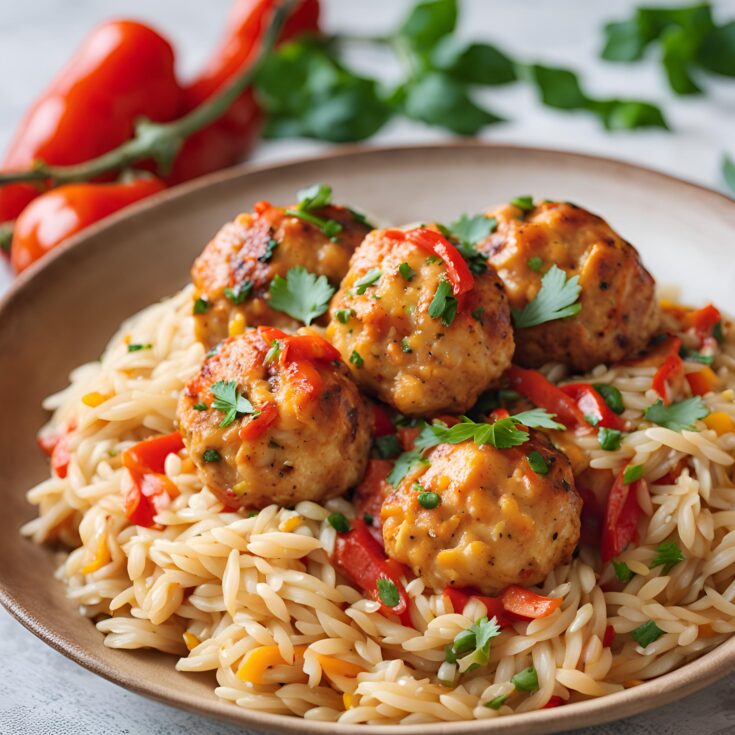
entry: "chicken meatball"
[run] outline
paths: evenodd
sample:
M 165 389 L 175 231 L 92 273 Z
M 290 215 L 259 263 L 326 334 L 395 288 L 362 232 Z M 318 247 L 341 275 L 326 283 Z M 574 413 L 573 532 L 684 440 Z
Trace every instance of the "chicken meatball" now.
M 599 364 L 617 362 L 645 347 L 659 324 L 659 313 L 654 291 L 656 283 L 643 265 L 635 248 L 619 236 L 603 219 L 573 204 L 561 202 L 543 202 L 526 211 L 516 206 L 507 205 L 487 214 L 497 219 L 497 229 L 480 247 L 502 278 L 512 309 L 522 309 L 537 296 L 543 276 L 553 264 L 565 271 L 568 277 L 579 276 L 581 310 L 578 315 L 548 322 L 516 331 L 516 362 L 527 367 L 537 367 L 549 361 L 559 361 L 578 371 L 588 370 Z
M 332 302 L 326 335 L 348 362 L 358 385 L 406 415 L 428 415 L 444 412 L 461 412 L 473 405 L 480 393 L 494 384 L 509 365 L 514 346 L 508 304 L 498 275 L 489 267 L 474 277 L 467 271 L 469 290 L 454 298 L 448 263 L 417 244 L 402 230 L 376 230 L 369 234 L 352 257 L 349 270 Z M 455 249 L 456 257 L 465 264 Z
M 384 503 L 381 512 L 385 549 L 390 557 L 405 564 L 437 590 L 447 586 L 472 587 L 485 594 L 494 595 L 510 584 L 531 585 L 539 583 L 558 565 L 569 559 L 579 539 L 582 501 L 576 490 L 569 460 L 538 432 L 525 444 L 509 449 L 498 449 L 468 441 L 456 445 L 444 444 L 437 446 L 428 456 L 430 465 L 421 465 L 408 474 Z M 547 467 L 546 474 L 538 474 L 539 461 Z
M 300 266 L 315 274 L 324 276 L 336 286 L 347 272 L 350 256 L 370 229 L 362 216 L 345 207 L 327 205 L 306 213 L 309 218 L 334 223 L 329 227 L 340 230 L 329 237 L 312 221 L 287 214 L 298 210 L 296 204 L 292 209 L 272 206 L 266 202 L 258 202 L 253 213 L 241 214 L 233 221 L 224 225 L 193 264 L 192 273 L 196 300 L 194 310 L 196 337 L 208 347 L 233 334 L 241 333 L 246 325 L 270 325 L 291 330 L 298 328 L 300 323 L 287 314 L 269 307 L 269 287 L 276 274 L 285 277 L 289 269 Z
M 317 334 L 287 335 L 277 329 L 263 327 L 223 341 L 216 353 L 206 359 L 200 371 L 180 396 L 177 415 L 182 438 L 203 482 L 228 506 L 258 508 L 273 503 L 289 507 L 302 500 L 321 501 L 341 494 L 359 481 L 365 470 L 371 443 L 372 414 L 335 349 Z

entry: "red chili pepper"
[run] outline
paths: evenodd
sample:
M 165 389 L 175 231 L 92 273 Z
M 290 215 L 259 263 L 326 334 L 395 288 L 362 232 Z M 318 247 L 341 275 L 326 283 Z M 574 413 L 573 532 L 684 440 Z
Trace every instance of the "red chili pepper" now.
M 407 240 L 422 249 L 442 259 L 447 270 L 447 274 L 455 298 L 470 291 L 474 284 L 474 278 L 466 262 L 456 247 L 449 242 L 446 238 L 436 231 L 423 227 L 418 227 L 407 231 L 399 230 L 387 230 L 385 234 L 389 238 L 399 240 Z
M 722 319 L 720 311 L 711 304 L 702 308 L 691 312 L 687 315 L 686 320 L 701 336 L 709 336 L 714 328 Z
M 257 134 L 261 117 L 252 90 L 248 88 L 225 114 L 212 124 L 187 139 L 176 159 L 170 179 L 173 183 L 184 181 L 237 163 L 249 149 Z M 252 59 L 267 24 L 276 5 L 276 0 L 236 0 L 231 10 L 224 37 L 200 73 L 184 90 L 185 110 L 189 111 L 201 104 L 234 78 Z M 304 0 L 290 16 L 280 36 L 281 40 L 289 39 L 300 33 L 318 30 L 319 0 Z
M 132 523 L 146 527 L 155 527 L 154 516 L 169 503 L 171 497 L 178 495 L 178 490 L 175 485 L 164 473 L 165 458 L 170 454 L 179 452 L 184 447 L 180 432 L 173 433 L 152 438 L 139 443 L 124 451 L 121 458 L 123 466 L 127 468 L 133 481 L 125 499 L 126 514 Z
M 361 482 L 356 489 L 353 500 L 358 516 L 363 519 L 369 531 L 382 548 L 384 544 L 382 534 L 381 514 L 382 504 L 390 489 L 386 479 L 392 468 L 393 463 L 389 460 L 379 459 L 370 459 L 366 472 Z
M 552 695 L 547 702 L 542 708 L 554 708 L 565 704 L 565 700 L 560 697 L 556 695 Z
M 388 615 L 397 615 L 404 625 L 414 628 L 410 613 L 410 601 L 400 579 L 405 573 L 401 565 L 392 560 L 386 558 L 384 551 L 370 533 L 364 522 L 358 518 L 353 520 L 351 531 L 337 534 L 333 557 L 333 562 L 341 573 L 348 577 L 375 600 L 381 603 L 381 613 Z M 388 607 L 381 601 L 378 588 L 379 579 L 386 579 L 393 583 L 398 593 L 399 601 L 395 607 Z
M 273 402 L 269 401 L 260 406 L 257 413 L 249 418 L 241 427 L 238 432 L 239 438 L 244 441 L 254 441 L 263 436 L 266 432 L 278 419 L 278 406 Z
M 512 584 L 501 593 L 500 599 L 505 610 L 525 618 L 537 619 L 549 616 L 562 605 L 562 598 L 553 598 L 537 594 L 529 589 Z
M 392 422 L 389 414 L 385 407 L 377 403 L 373 403 L 374 418 L 373 435 L 376 437 L 380 437 L 396 433 L 396 429 Z
M 168 41 L 146 25 L 128 20 L 116 20 L 101 24 L 87 37 L 72 58 L 30 108 L 20 123 L 2 164 L 5 170 L 29 169 L 37 159 L 55 165 L 76 164 L 98 156 L 120 145 L 132 136 L 135 121 L 143 117 L 160 122 L 174 119 L 181 110 L 182 94 L 174 73 L 174 52 Z M 14 184 L 0 188 L 0 222 L 16 219 L 26 205 L 39 194 L 39 189 L 29 184 Z
M 638 522 L 641 514 L 637 499 L 637 491 L 641 480 L 628 484 L 624 484 L 624 476 L 625 468 L 618 474 L 610 490 L 607 503 L 603 527 L 601 543 L 601 553 L 602 561 L 606 563 L 621 553 L 636 538 Z
M 652 387 L 661 397 L 664 403 L 668 405 L 671 401 L 672 388 L 672 384 L 676 381 L 681 379 L 683 375 L 683 361 L 679 355 L 679 351 L 681 347 L 681 340 L 677 338 L 672 338 L 669 342 L 668 348 L 669 353 L 655 374 L 652 381 Z
M 591 417 L 593 425 L 619 430 L 624 428 L 625 422 L 611 410 L 601 395 L 590 383 L 574 383 L 561 386 L 560 390 L 573 399 L 581 412 L 586 417 Z
M 519 393 L 530 400 L 535 405 L 545 409 L 555 415 L 557 419 L 569 429 L 584 429 L 589 430 L 589 426 L 582 413 L 574 400 L 544 377 L 540 372 L 521 368 L 512 364 L 508 371 L 511 386 Z
M 162 190 L 165 186 L 161 180 L 153 177 L 146 177 L 123 183 L 88 183 L 70 184 L 53 189 L 38 197 L 26 207 L 16 221 L 11 248 L 11 260 L 16 272 L 20 272 L 71 236 L 92 224 L 129 205 Z
M 602 643 L 603 643 L 603 647 L 608 647 L 608 648 L 612 646 L 615 638 L 616 632 L 612 625 L 608 625 L 605 630 Z

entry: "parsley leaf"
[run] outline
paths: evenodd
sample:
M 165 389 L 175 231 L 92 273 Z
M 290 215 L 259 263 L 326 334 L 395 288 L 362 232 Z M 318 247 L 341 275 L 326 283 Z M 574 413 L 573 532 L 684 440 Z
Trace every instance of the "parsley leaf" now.
M 431 56 L 432 67 L 449 74 L 453 77 L 468 84 L 489 85 L 502 85 L 515 81 L 517 77 L 515 65 L 512 60 L 496 47 L 486 43 L 477 43 L 463 44 L 455 37 L 449 36 L 444 38 L 432 49 Z
M 612 563 L 616 577 L 620 582 L 625 583 L 629 582 L 633 578 L 634 572 L 630 568 L 625 562 L 617 562 L 613 561 Z
M 531 468 L 536 474 L 543 475 L 548 474 L 549 469 L 549 465 L 543 455 L 539 452 L 534 450 L 535 451 L 530 452 L 527 457 L 528 463 Z
M 236 380 L 229 381 L 218 381 L 209 388 L 215 399 L 210 406 L 226 415 L 220 424 L 220 428 L 224 428 L 233 422 L 241 415 L 254 413 L 254 409 L 250 401 L 246 398 L 238 393 Z
M 606 451 L 615 451 L 620 448 L 622 439 L 622 432 L 619 430 L 601 427 L 598 433 L 598 440 L 602 449 Z
M 473 625 L 456 635 L 450 650 L 450 656 L 455 658 L 472 653 L 471 657 L 464 663 L 464 669 L 474 665 L 485 665 L 489 659 L 490 640 L 500 635 L 500 629 L 494 616 L 489 621 L 486 615 L 476 621 Z
M 327 518 L 328 523 L 339 533 L 346 533 L 351 530 L 350 524 L 345 515 L 339 512 L 335 512 L 328 515 Z
M 653 620 L 649 620 L 638 627 L 631 632 L 631 636 L 641 648 L 645 648 L 664 634 L 664 631 L 659 628 Z
M 241 304 L 251 295 L 254 284 L 250 281 L 246 281 L 233 287 L 235 288 L 228 287 L 224 289 L 224 294 L 233 304 Z
M 674 565 L 684 560 L 684 556 L 680 548 L 675 542 L 659 544 L 656 549 L 656 555 L 649 565 L 651 569 L 659 566 L 663 566 L 666 575 Z
M 396 607 L 400 601 L 400 596 L 397 588 L 394 582 L 384 577 L 382 577 L 377 579 L 377 591 L 381 602 L 388 607 Z
M 334 315 L 337 320 L 338 321 L 343 324 L 347 324 L 349 321 L 356 313 L 354 309 L 349 308 L 347 309 L 339 309 L 335 310 Z
M 324 275 L 318 276 L 309 272 L 304 268 L 300 266 L 289 269 L 285 279 L 279 275 L 275 276 L 270 285 L 269 291 L 270 297 L 269 305 L 274 309 L 282 312 L 308 325 L 316 318 L 326 312 L 334 290 Z
M 395 488 L 409 474 L 422 465 L 428 465 L 429 461 L 421 456 L 421 450 L 415 449 L 401 454 L 396 461 L 391 471 L 387 477 L 388 482 Z
M 497 221 L 495 217 L 486 217 L 485 215 L 479 214 L 472 217 L 466 214 L 462 214 L 458 219 L 451 223 L 448 229 L 452 236 L 464 243 L 475 245 L 485 239 L 497 229 Z
M 617 414 L 621 414 L 624 412 L 625 408 L 622 395 L 619 389 L 614 386 L 607 384 L 595 383 L 593 387 L 603 398 L 605 402 L 612 411 Z
M 450 283 L 446 280 L 442 279 L 439 283 L 437 289 L 428 309 L 429 316 L 435 319 L 440 319 L 445 326 L 449 327 L 452 323 L 455 317 L 458 304 L 457 300 L 452 294 L 452 288 Z
M 681 431 L 687 429 L 694 429 L 696 421 L 705 417 L 710 413 L 701 397 L 697 396 L 673 403 L 667 406 L 660 399 L 644 410 L 644 418 L 651 422 L 675 431 Z
M 541 287 L 535 298 L 521 310 L 513 309 L 512 313 L 514 325 L 518 329 L 528 328 L 551 321 L 576 316 L 581 310 L 581 304 L 577 301 L 581 290 L 578 274 L 568 279 L 565 272 L 553 264 L 542 278 Z
M 318 183 L 301 190 L 297 193 L 298 201 L 298 208 L 303 211 L 308 211 L 326 206 L 330 204 L 332 200 L 332 187 L 323 183 Z
M 270 262 L 273 256 L 275 251 L 279 245 L 279 241 L 272 237 L 267 241 L 264 251 L 258 258 L 258 262 Z
M 521 196 L 517 196 L 510 200 L 510 204 L 520 209 L 525 213 L 530 211 L 534 208 L 533 197 L 530 195 L 525 195 Z
M 548 413 L 544 408 L 536 408 L 514 414 L 511 418 L 517 423 L 521 424 L 529 428 L 543 428 L 559 430 L 564 430 L 566 427 L 562 424 L 554 420 L 555 414 Z

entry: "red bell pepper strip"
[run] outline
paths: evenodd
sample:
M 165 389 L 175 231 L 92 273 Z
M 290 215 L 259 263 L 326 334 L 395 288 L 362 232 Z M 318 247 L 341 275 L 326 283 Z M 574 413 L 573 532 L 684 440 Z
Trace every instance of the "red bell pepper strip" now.
M 655 374 L 652 381 L 652 389 L 661 396 L 663 402 L 667 405 L 671 402 L 672 392 L 672 384 L 676 381 L 681 379 L 683 375 L 683 361 L 679 355 L 679 351 L 681 347 L 681 340 L 678 338 L 672 338 L 669 342 L 668 347 L 669 353 L 662 364 L 658 369 Z
M 641 512 L 637 499 L 637 491 L 641 480 L 628 484 L 624 484 L 624 477 L 625 467 L 617 476 L 610 490 L 608 498 L 603 526 L 601 545 L 601 558 L 604 563 L 608 562 L 622 552 L 628 544 L 634 542 L 637 534 L 637 527 Z
M 596 426 L 605 427 L 610 429 L 623 430 L 625 423 L 618 415 L 611 410 L 601 395 L 590 383 L 574 383 L 560 386 L 560 390 L 573 399 L 584 416 L 593 419 L 591 423 Z
M 512 584 L 501 593 L 500 599 L 504 609 L 508 612 L 527 618 L 536 619 L 546 617 L 550 615 L 562 605 L 562 598 L 553 598 L 541 595 L 529 589 Z
M 381 405 L 377 403 L 373 403 L 373 433 L 374 437 L 380 437 L 390 435 L 396 433 L 396 429 L 392 422 L 388 411 Z
M 399 240 L 406 240 L 419 247 L 425 251 L 442 259 L 447 270 L 447 275 L 455 298 L 470 291 L 474 285 L 474 278 L 466 262 L 456 247 L 449 242 L 446 238 L 436 231 L 423 227 L 418 227 L 407 231 L 389 229 L 384 233 L 389 238 Z
M 125 502 L 126 515 L 133 524 L 146 527 L 156 527 L 154 516 L 170 502 L 170 498 L 179 494 L 175 485 L 164 473 L 165 458 L 170 454 L 179 452 L 184 447 L 180 432 L 173 433 L 152 438 L 139 443 L 124 451 L 122 455 L 122 463 L 129 471 L 132 481 L 131 487 L 126 495 Z
M 129 20 L 115 20 L 101 24 L 91 32 L 71 59 L 34 103 L 22 120 L 2 162 L 3 170 L 29 170 L 37 160 L 56 165 L 76 164 L 101 155 L 131 138 L 136 120 L 143 117 L 160 122 L 173 120 L 181 112 L 182 94 L 174 73 L 174 52 L 169 42 L 148 26 Z M 41 192 L 31 184 L 18 183 L 0 188 L 0 222 L 16 219 L 27 204 Z
M 565 425 L 566 429 L 584 429 L 589 430 L 589 425 L 576 402 L 560 389 L 545 378 L 540 372 L 511 365 L 507 373 L 509 377 L 512 388 L 528 399 L 535 405 L 542 408 L 555 415 L 558 421 Z
M 247 89 L 224 115 L 207 127 L 188 138 L 176 158 L 170 180 L 176 183 L 238 163 L 250 148 L 258 132 L 261 117 L 252 89 Z M 232 7 L 227 23 L 225 35 L 200 73 L 184 90 L 184 109 L 188 112 L 206 101 L 229 82 L 251 62 L 276 4 L 276 0 L 236 0 Z M 304 32 L 318 31 L 319 0 L 303 0 L 289 17 L 280 36 L 283 41 Z
M 55 474 L 60 478 L 66 478 L 68 473 L 68 467 L 70 463 L 70 452 L 66 436 L 61 436 L 55 444 L 51 453 L 51 466 Z
M 370 459 L 367 468 L 365 475 L 355 491 L 353 501 L 357 510 L 357 514 L 365 523 L 372 536 L 382 547 L 384 543 L 382 535 L 381 511 L 383 502 L 390 489 L 386 479 L 392 468 L 393 463 L 389 460 L 379 459 Z
M 414 627 L 410 616 L 410 601 L 400 579 L 405 572 L 400 564 L 387 558 L 383 550 L 370 533 L 362 519 L 356 518 L 351 521 L 352 529 L 345 533 L 338 533 L 333 554 L 333 561 L 338 570 L 366 592 L 373 599 L 381 603 L 381 612 L 386 615 L 397 615 L 404 626 Z M 393 583 L 398 593 L 399 601 L 395 607 L 387 607 L 380 599 L 378 588 L 378 579 L 386 579 Z
M 475 591 L 467 588 L 463 589 L 447 586 L 443 591 L 443 595 L 450 600 L 453 609 L 455 613 L 462 613 L 469 600 L 473 598 L 479 600 L 487 608 L 487 616 L 489 619 L 495 617 L 498 625 L 502 628 L 511 625 L 514 619 L 513 616 L 509 616 L 504 608 L 500 599 L 481 595 Z
M 702 336 L 710 336 L 714 328 L 722 319 L 720 311 L 711 304 L 687 314 L 686 321 Z
M 255 441 L 264 435 L 267 431 L 277 420 L 279 415 L 277 406 L 273 401 L 268 401 L 259 407 L 257 413 L 253 414 L 248 420 L 244 422 L 238 432 L 239 438 L 243 441 Z
M 145 177 L 122 183 L 90 183 L 68 184 L 51 190 L 41 195 L 27 206 L 16 220 L 11 247 L 11 261 L 16 272 L 20 272 L 73 235 L 92 224 L 133 203 L 160 191 L 166 187 L 161 180 L 153 177 Z
M 560 697 L 556 695 L 552 695 L 547 702 L 542 708 L 554 708 L 565 704 L 565 700 Z

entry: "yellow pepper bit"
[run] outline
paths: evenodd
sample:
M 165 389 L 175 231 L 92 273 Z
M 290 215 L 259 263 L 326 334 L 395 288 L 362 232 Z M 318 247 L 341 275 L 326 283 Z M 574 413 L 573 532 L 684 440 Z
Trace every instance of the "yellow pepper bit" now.
M 103 394 L 97 391 L 93 391 L 86 394 L 81 399 L 84 404 L 90 407 L 96 407 L 108 400 L 112 396 L 109 394 Z
M 735 421 L 726 413 L 722 411 L 718 411 L 710 414 L 703 419 L 708 428 L 714 430 L 719 436 L 730 432 L 735 431 Z
M 107 537 L 105 532 L 103 532 L 99 539 L 97 549 L 94 558 L 81 569 L 82 574 L 89 574 L 96 571 L 110 562 L 111 557 L 107 541 Z
M 236 313 L 230 320 L 228 326 L 228 335 L 231 337 L 237 336 L 243 334 L 246 324 L 244 315 L 241 313 Z
M 197 646 L 200 644 L 200 639 L 192 633 L 186 630 L 183 634 L 183 638 L 186 646 L 189 651 L 193 650 Z

